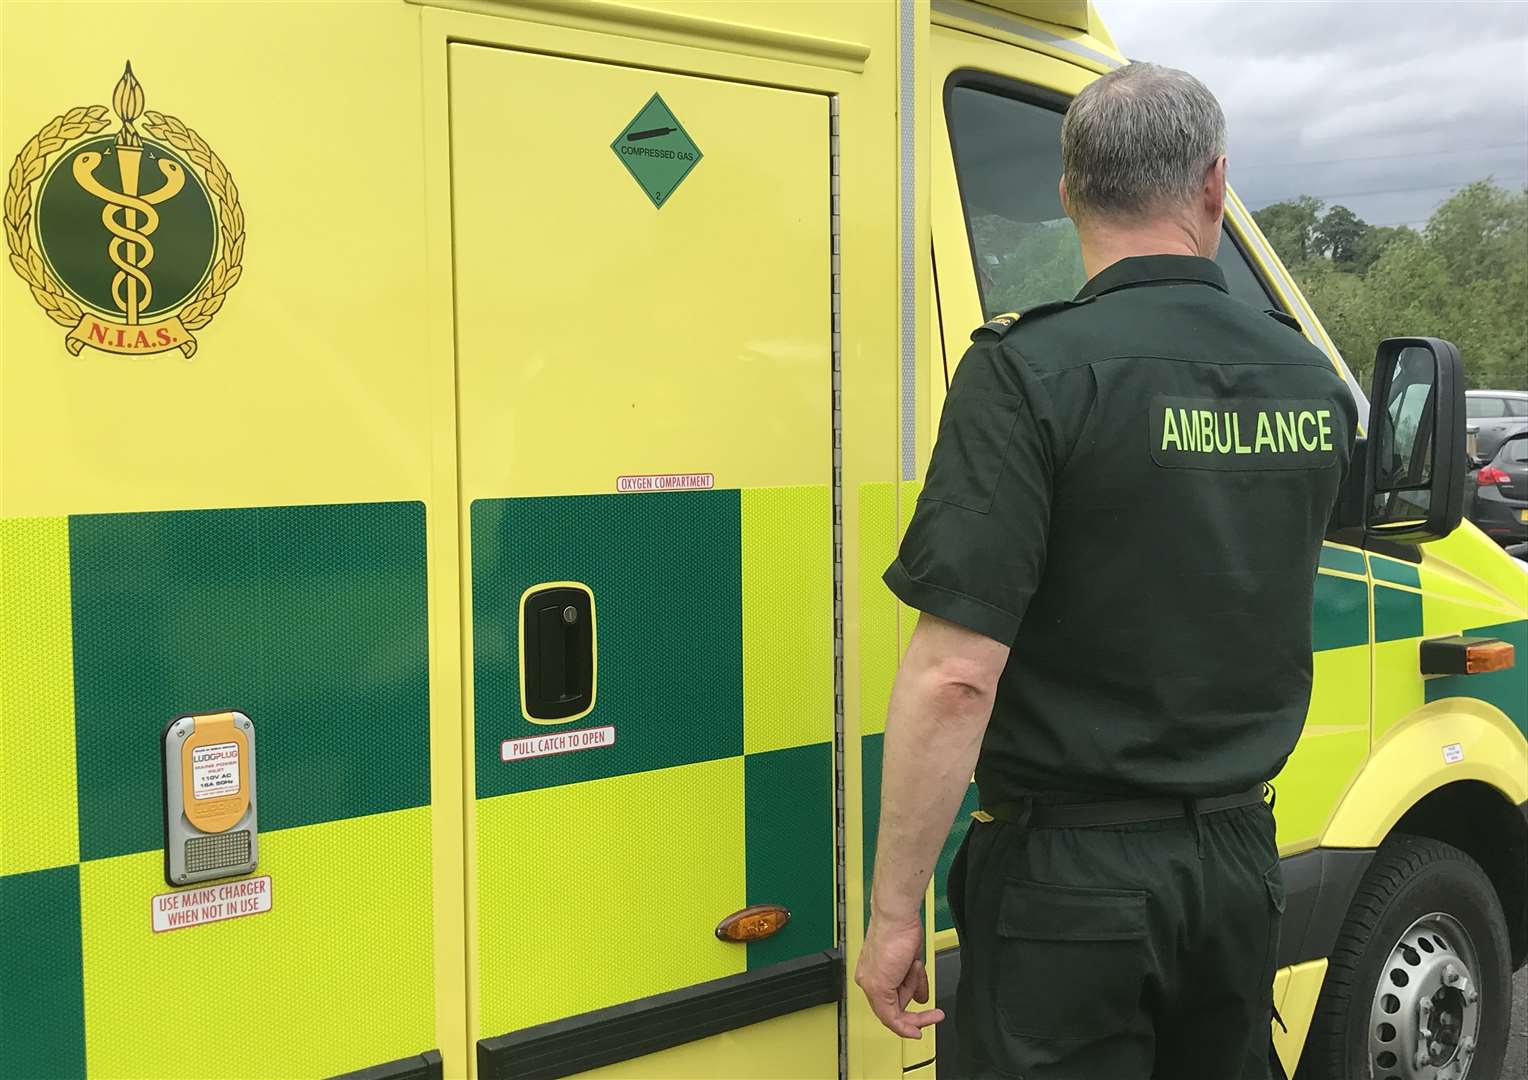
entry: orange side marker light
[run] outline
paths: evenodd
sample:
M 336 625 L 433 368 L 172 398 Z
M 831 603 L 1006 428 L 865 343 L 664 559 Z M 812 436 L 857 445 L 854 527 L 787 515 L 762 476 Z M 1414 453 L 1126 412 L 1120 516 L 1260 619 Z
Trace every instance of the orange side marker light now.
M 1515 645 L 1500 640 L 1471 644 L 1466 651 L 1466 668 L 1468 674 L 1473 674 L 1507 670 L 1515 666 Z
M 1495 638 L 1460 636 L 1422 640 L 1420 646 L 1420 667 L 1423 675 L 1472 675 L 1510 670 L 1515 666 L 1515 646 L 1510 642 Z
M 765 904 L 751 906 L 729 915 L 715 929 L 716 938 L 725 941 L 743 943 L 762 940 L 771 936 L 783 928 L 791 918 L 789 910 L 782 906 Z

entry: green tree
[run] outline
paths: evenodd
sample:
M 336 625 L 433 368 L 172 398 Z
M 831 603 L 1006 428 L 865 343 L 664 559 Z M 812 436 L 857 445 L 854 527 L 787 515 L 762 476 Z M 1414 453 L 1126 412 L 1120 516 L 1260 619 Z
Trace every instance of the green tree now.
M 1366 272 L 1378 259 L 1390 243 L 1404 236 L 1415 238 L 1417 234 L 1407 226 L 1370 226 L 1357 243 L 1352 268 L 1359 273 Z
M 1362 382 L 1366 382 L 1378 342 L 1388 336 L 1425 335 L 1451 339 L 1461 350 L 1470 387 L 1528 389 L 1528 190 L 1510 191 L 1485 181 L 1467 186 L 1438 207 L 1422 233 L 1402 228 L 1365 242 L 1378 245 L 1378 252 L 1363 273 L 1342 273 L 1323 260 L 1293 263 L 1290 268 L 1331 336 Z M 1361 264 L 1366 254 L 1361 245 L 1354 262 Z
M 1345 268 L 1352 268 L 1365 237 L 1371 227 L 1346 206 L 1334 205 L 1322 218 L 1314 231 L 1316 252 L 1328 254 L 1333 263 Z
M 1276 202 L 1253 213 L 1253 217 L 1286 264 L 1293 265 L 1305 262 L 1318 253 L 1317 233 L 1323 201 L 1310 196 L 1303 195 L 1295 199 Z

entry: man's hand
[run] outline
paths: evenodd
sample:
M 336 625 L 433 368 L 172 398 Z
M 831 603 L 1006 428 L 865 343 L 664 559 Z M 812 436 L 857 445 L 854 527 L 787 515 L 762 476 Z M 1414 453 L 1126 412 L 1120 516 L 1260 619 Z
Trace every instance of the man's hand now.
M 921 1039 L 921 1029 L 944 1020 L 944 1013 L 937 1008 L 919 1012 L 908 1012 L 907 1006 L 911 1000 L 925 1005 L 929 999 L 929 984 L 926 968 L 922 957 L 924 934 L 921 922 L 916 916 L 909 922 L 893 922 L 879 915 L 873 915 L 868 927 L 864 944 L 856 969 L 855 980 L 864 992 L 874 1013 L 889 1030 L 904 1038 Z

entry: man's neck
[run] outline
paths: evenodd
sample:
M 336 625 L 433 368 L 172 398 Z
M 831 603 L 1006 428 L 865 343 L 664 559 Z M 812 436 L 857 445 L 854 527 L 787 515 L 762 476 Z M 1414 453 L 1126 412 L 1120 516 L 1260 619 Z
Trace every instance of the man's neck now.
M 1113 224 L 1103 228 L 1085 228 L 1078 231 L 1085 272 L 1089 280 L 1116 262 L 1126 258 L 1153 255 L 1173 255 L 1198 256 L 1203 254 L 1194 231 L 1180 223 L 1168 221 L 1123 228 Z

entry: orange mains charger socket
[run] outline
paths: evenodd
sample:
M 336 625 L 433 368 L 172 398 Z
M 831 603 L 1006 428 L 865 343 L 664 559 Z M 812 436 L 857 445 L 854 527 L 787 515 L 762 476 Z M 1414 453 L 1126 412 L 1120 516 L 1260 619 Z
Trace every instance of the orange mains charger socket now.
M 243 713 L 230 711 L 177 718 L 166 727 L 163 739 L 165 846 L 165 879 L 172 887 L 253 872 L 258 862 L 255 736 L 252 721 Z

